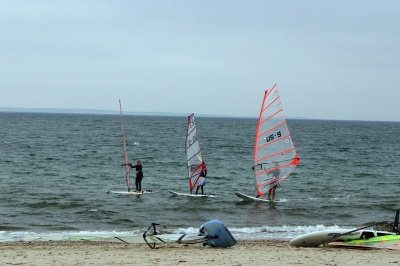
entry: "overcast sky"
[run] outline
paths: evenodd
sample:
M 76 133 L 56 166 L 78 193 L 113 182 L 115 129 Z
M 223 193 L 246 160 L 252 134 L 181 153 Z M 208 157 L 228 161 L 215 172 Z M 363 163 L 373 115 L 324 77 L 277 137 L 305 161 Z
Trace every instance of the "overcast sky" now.
M 193 113 L 244 116 L 258 116 L 264 90 L 278 83 L 287 117 L 357 120 L 383 120 L 400 121 L 400 1 L 396 0 L 290 1 L 179 0 L 107 1 L 94 0 L 36 1 L 1 0 L 0 5 L 0 107 L 53 108 L 77 108 L 118 110 L 118 98 L 122 100 L 125 111 Z

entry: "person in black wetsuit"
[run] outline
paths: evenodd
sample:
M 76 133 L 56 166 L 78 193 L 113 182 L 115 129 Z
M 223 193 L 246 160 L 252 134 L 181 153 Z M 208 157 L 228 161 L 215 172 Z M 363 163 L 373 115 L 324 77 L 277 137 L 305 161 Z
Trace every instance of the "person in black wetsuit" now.
M 268 191 L 268 200 L 273 201 L 274 201 L 276 192 L 276 188 L 280 185 L 279 182 L 276 182 Z M 272 177 L 273 179 L 277 179 L 279 177 L 280 173 L 280 171 L 279 166 L 277 162 L 274 162 L 274 170 L 272 172 Z
M 142 192 L 141 187 L 142 178 L 143 178 L 142 164 L 140 160 L 138 160 L 136 165 L 132 165 L 130 162 L 129 166 L 132 168 L 135 168 L 136 172 L 135 184 L 136 188 L 136 192 Z
M 205 163 L 203 162 L 201 167 L 202 167 L 199 177 L 198 183 L 196 191 L 196 194 L 198 194 L 199 187 L 201 190 L 201 194 L 204 195 L 204 188 L 205 182 L 205 178 L 207 174 L 207 169 Z

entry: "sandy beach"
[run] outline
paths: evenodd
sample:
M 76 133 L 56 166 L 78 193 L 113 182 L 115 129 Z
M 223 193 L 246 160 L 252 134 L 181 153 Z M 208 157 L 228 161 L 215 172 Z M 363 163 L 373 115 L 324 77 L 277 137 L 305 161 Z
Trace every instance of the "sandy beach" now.
M 385 250 L 370 250 L 342 249 L 329 247 L 313 248 L 297 248 L 289 247 L 287 241 L 239 241 L 237 245 L 231 248 L 223 249 L 204 247 L 200 244 L 188 245 L 163 245 L 156 249 L 150 249 L 146 244 L 131 244 L 81 241 L 69 242 L 47 241 L 49 242 L 12 242 L 0 244 L 0 265 L 134 265 L 237 265 L 359 265 L 400 265 L 400 252 Z

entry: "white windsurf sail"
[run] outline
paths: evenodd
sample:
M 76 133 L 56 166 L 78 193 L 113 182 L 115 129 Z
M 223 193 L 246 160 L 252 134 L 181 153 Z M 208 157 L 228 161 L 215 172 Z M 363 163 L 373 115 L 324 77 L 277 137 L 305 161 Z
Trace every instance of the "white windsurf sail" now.
M 122 139 L 122 147 L 124 159 L 124 163 L 123 165 L 125 173 L 126 187 L 127 185 L 128 191 L 128 193 L 131 189 L 130 174 L 130 167 L 129 162 L 128 151 L 126 142 L 126 138 L 124 126 L 124 121 L 122 111 L 121 100 L 119 100 L 120 112 L 121 123 Z
M 186 137 L 186 152 L 187 164 L 189 180 L 189 185 L 190 193 L 196 187 L 199 181 L 200 177 L 200 173 L 205 166 L 205 162 L 201 151 L 199 142 L 197 129 L 195 124 L 194 113 L 188 116 L 187 130 Z
M 294 170 L 299 163 L 299 159 L 292 141 L 289 129 L 284 114 L 279 93 L 276 84 L 270 89 L 265 91 L 258 120 L 254 145 L 254 165 L 253 167 L 255 179 L 256 192 L 259 197 L 268 192 L 271 187 L 287 178 Z

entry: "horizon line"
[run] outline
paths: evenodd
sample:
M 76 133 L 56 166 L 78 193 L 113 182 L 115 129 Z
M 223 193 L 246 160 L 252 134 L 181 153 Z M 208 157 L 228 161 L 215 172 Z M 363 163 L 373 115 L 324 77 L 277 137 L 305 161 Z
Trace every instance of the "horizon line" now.
M 45 108 L 23 107 L 0 107 L 0 113 L 33 113 L 56 114 L 80 114 L 103 115 L 119 115 L 119 111 L 115 110 L 90 109 L 82 108 Z M 128 111 L 124 111 L 124 115 L 143 116 L 161 116 L 182 117 L 186 117 L 189 113 L 163 112 Z M 290 116 L 286 119 L 301 120 L 310 120 L 333 121 L 348 121 L 371 122 L 393 122 L 398 123 L 400 121 L 384 120 L 365 120 L 357 119 L 319 118 L 297 117 L 290 117 Z M 259 116 L 231 115 L 207 114 L 198 113 L 195 115 L 199 117 L 222 118 L 234 118 L 257 119 Z

